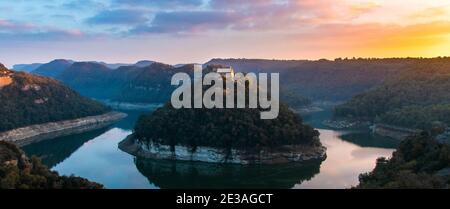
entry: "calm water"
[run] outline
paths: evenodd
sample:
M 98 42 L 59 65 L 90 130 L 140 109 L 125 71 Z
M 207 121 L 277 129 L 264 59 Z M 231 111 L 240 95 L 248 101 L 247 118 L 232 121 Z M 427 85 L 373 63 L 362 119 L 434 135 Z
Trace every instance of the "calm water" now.
M 27 154 L 41 156 L 45 164 L 61 174 L 80 176 L 103 184 L 108 188 L 348 188 L 358 183 L 358 174 L 372 170 L 378 157 L 389 157 L 398 143 L 394 140 L 374 136 L 364 132 L 344 132 L 329 130 L 321 126 L 318 122 L 329 117 L 329 112 L 317 113 L 304 118 L 306 122 L 318 128 L 321 134 L 321 141 L 327 148 L 327 159 L 322 162 L 313 162 L 305 164 L 268 165 L 254 166 L 226 165 L 192 162 L 179 162 L 159 160 L 149 160 L 136 158 L 119 150 L 117 144 L 132 132 L 131 130 L 140 112 L 128 112 L 129 116 L 111 127 L 83 134 L 45 141 L 24 147 Z

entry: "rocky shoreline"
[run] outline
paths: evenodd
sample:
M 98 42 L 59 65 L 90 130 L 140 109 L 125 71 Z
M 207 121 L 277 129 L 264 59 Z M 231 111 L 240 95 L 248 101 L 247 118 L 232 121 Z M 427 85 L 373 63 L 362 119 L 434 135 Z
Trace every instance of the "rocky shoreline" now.
M 97 100 L 99 101 L 108 106 L 109 106 L 115 110 L 121 111 L 119 110 L 128 111 L 147 111 L 156 109 L 163 106 L 163 104 L 159 103 L 134 103 L 122 102 L 106 100 Z
M 15 129 L 8 131 L 0 133 L 0 141 L 13 142 L 19 146 L 23 146 L 44 140 L 53 139 L 59 137 L 75 134 L 77 134 L 101 128 L 105 127 L 127 116 L 125 113 L 115 112 L 110 112 L 102 115 L 92 116 L 77 119 L 33 125 Z
M 250 154 L 243 151 L 233 149 L 229 154 L 224 153 L 222 150 L 211 147 L 197 147 L 193 152 L 189 147 L 176 145 L 174 150 L 172 151 L 168 145 L 147 144 L 141 143 L 132 136 L 134 135 L 131 135 L 119 143 L 119 149 L 137 157 L 156 159 L 176 160 L 187 161 L 194 161 L 214 163 L 248 164 L 275 164 L 295 162 L 322 161 L 326 159 L 326 148 L 322 146 L 313 147 L 297 146 L 285 146 L 276 151 L 263 150 L 258 153 Z
M 391 125 L 383 124 L 374 124 L 371 128 L 373 132 L 373 133 L 377 134 L 381 136 L 389 137 L 398 140 L 403 140 L 407 138 L 409 136 L 421 134 L 422 130 L 416 129 L 412 129 L 401 127 Z

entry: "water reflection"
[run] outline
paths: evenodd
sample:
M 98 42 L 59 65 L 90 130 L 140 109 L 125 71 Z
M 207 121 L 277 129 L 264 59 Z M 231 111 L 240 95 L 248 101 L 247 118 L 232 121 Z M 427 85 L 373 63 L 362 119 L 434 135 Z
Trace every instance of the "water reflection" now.
M 341 139 L 342 132 L 320 129 L 322 144 L 327 147 L 327 159 L 322 163 L 319 174 L 309 181 L 305 182 L 302 184 L 298 184 L 293 188 L 349 188 L 358 184 L 359 180 L 358 179 L 359 174 L 373 170 L 377 158 L 382 157 L 390 157 L 395 149 L 391 149 L 372 147 L 363 147 L 358 145 L 358 143 L 351 143 Z M 363 142 L 366 138 L 362 138 Z
M 51 168 L 66 159 L 86 142 L 95 138 L 101 135 L 111 128 L 105 128 L 97 130 L 86 133 L 56 138 L 52 140 L 47 140 L 21 147 L 29 156 L 36 156 L 41 158 L 43 163 L 44 164 Z
M 346 133 L 341 136 L 341 139 L 345 140 L 345 141 L 353 143 L 362 147 L 368 147 L 387 148 L 396 148 L 399 144 L 402 141 L 386 137 L 379 136 L 374 134 L 369 131 L 356 131 L 352 132 Z
M 44 163 L 56 171 L 64 175 L 77 175 L 103 184 L 108 188 L 348 188 L 357 184 L 359 174 L 372 170 L 378 157 L 389 157 L 396 146 L 396 141 L 380 138 L 373 138 L 369 133 L 343 132 L 324 129 L 320 129 L 322 144 L 327 147 L 327 159 L 321 163 L 253 166 L 231 165 L 223 165 L 193 162 L 182 162 L 136 159 L 118 149 L 117 144 L 129 135 L 134 124 L 141 112 L 128 112 L 128 117 L 108 128 L 82 134 L 58 138 L 53 140 L 43 141 L 23 147 L 27 154 L 43 157 Z M 305 122 L 318 125 L 323 118 L 329 116 L 325 113 L 318 113 L 317 117 L 313 115 L 306 119 Z
M 156 160 L 137 158 L 135 162 L 138 170 L 147 177 L 149 181 L 161 188 L 189 188 L 191 189 L 204 188 L 275 188 L 279 189 L 286 188 L 292 188 L 295 184 L 299 184 L 306 180 L 310 180 L 314 176 L 319 173 L 321 162 L 314 162 L 298 164 L 294 163 L 281 165 L 249 165 L 221 164 L 194 162 L 173 161 L 163 160 Z

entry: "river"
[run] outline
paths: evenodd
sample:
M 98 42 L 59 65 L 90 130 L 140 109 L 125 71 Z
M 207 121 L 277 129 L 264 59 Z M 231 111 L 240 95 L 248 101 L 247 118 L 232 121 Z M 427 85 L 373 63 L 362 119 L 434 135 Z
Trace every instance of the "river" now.
M 141 112 L 128 112 L 128 117 L 109 127 L 87 133 L 53 139 L 29 145 L 23 148 L 28 155 L 35 155 L 41 157 L 47 166 L 63 175 L 77 175 L 101 183 L 107 188 L 230 188 L 348 188 L 357 184 L 359 174 L 373 170 L 377 157 L 389 157 L 399 142 L 392 139 L 376 137 L 364 131 L 340 131 L 327 129 L 319 122 L 330 117 L 330 112 L 325 111 L 305 116 L 305 123 L 310 124 L 319 130 L 322 144 L 327 147 L 327 159 L 322 162 L 313 162 L 305 164 L 265 165 L 224 165 L 195 162 L 179 162 L 160 160 L 152 160 L 136 158 L 118 149 L 118 143 L 131 133 L 134 124 Z

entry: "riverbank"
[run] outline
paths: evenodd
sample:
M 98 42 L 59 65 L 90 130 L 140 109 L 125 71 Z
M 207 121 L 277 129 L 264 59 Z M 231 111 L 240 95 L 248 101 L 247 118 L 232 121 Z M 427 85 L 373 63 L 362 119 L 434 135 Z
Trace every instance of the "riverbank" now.
M 148 111 L 156 109 L 163 106 L 165 104 L 157 103 L 131 103 L 114 101 L 106 100 L 99 100 L 97 101 L 101 102 L 106 105 L 109 106 L 115 110 L 132 111 Z
M 214 163 L 248 164 L 277 164 L 295 162 L 322 161 L 326 159 L 326 148 L 322 146 L 313 147 L 297 146 L 284 146 L 278 150 L 274 151 L 263 150 L 258 153 L 252 154 L 242 151 L 233 149 L 230 154 L 226 154 L 221 150 L 216 148 L 199 146 L 192 152 L 190 148 L 177 145 L 174 150 L 171 150 L 170 146 L 166 145 L 148 144 L 138 142 L 131 134 L 124 140 L 119 143 L 119 149 L 132 155 L 139 157 L 155 159 L 177 160 L 186 161 L 194 161 Z
M 105 127 L 117 121 L 126 117 L 126 113 L 114 112 L 110 112 L 102 115 L 92 116 L 77 119 L 54 122 L 34 125 L 23 127 L 0 133 L 0 141 L 6 141 L 15 143 L 19 146 L 23 146 L 44 140 L 53 139 L 59 137 L 77 134 Z
M 407 138 L 408 136 L 420 134 L 423 131 L 418 129 L 413 129 L 395 126 L 391 125 L 383 124 L 376 124 L 371 127 L 373 133 L 383 136 L 388 137 L 399 140 L 403 140 Z
M 322 121 L 322 124 L 327 127 L 333 129 L 337 130 L 350 129 L 358 129 L 367 128 L 370 126 L 370 122 L 365 121 L 351 120 L 344 119 L 340 119 L 338 120 L 326 120 Z

